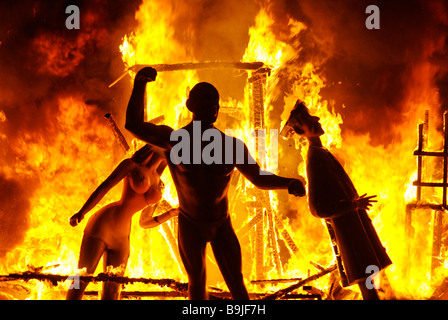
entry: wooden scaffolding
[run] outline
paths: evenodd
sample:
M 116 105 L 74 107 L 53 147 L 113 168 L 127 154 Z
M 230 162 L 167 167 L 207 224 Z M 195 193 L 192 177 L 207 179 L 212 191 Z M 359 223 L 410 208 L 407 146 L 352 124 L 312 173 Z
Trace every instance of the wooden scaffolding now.
M 418 148 L 414 151 L 414 155 L 417 156 L 417 179 L 413 183 L 416 188 L 416 201 L 406 205 L 405 227 L 405 231 L 407 239 L 407 244 L 408 256 L 411 257 L 412 249 L 411 243 L 414 236 L 414 227 L 412 226 L 413 214 L 422 209 L 430 209 L 433 214 L 433 218 L 432 231 L 433 235 L 432 240 L 431 263 L 431 276 L 434 276 L 435 270 L 443 264 L 444 260 L 442 256 L 442 245 L 444 225 L 444 218 L 447 207 L 448 169 L 448 112 L 443 113 L 443 125 L 444 145 L 442 151 L 427 151 L 429 124 L 429 112 L 425 111 L 425 122 L 418 125 L 418 132 L 419 136 L 418 143 Z M 428 157 L 443 158 L 443 173 L 442 182 L 425 181 L 423 175 L 424 166 L 422 161 Z M 431 203 L 422 198 L 422 188 L 442 188 L 442 199 L 440 204 Z M 409 265 L 406 271 L 409 272 Z

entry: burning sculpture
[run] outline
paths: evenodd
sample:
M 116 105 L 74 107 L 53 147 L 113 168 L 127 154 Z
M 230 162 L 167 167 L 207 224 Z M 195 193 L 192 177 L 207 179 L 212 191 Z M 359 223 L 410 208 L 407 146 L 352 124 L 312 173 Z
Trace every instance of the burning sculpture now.
M 133 90 L 126 113 L 126 126 L 136 137 L 161 149 L 165 155 L 178 194 L 179 204 L 178 234 L 179 248 L 184 266 L 188 274 L 188 288 L 189 298 L 195 300 L 208 298 L 206 287 L 205 251 L 207 243 L 211 244 L 219 268 L 234 299 L 243 300 L 249 299 L 242 274 L 241 255 L 240 245 L 232 226 L 228 208 L 228 191 L 234 169 L 238 169 L 245 177 L 257 187 L 265 190 L 286 189 L 292 194 L 299 196 L 305 196 L 305 188 L 300 180 L 281 177 L 274 174 L 263 174 L 262 170 L 250 154 L 247 147 L 243 142 L 225 134 L 214 126 L 219 112 L 219 93 L 214 86 L 206 82 L 197 83 L 189 93 L 186 105 L 193 115 L 192 121 L 180 129 L 175 130 L 167 126 L 158 126 L 144 121 L 144 99 L 146 83 L 155 80 L 157 72 L 154 68 L 146 67 L 139 71 L 135 77 Z M 180 132 L 183 142 L 186 146 L 178 150 Z M 258 109 L 264 110 L 264 106 L 259 104 Z M 213 136 L 213 141 L 208 145 L 204 141 L 210 141 Z M 208 138 L 204 139 L 205 134 L 212 134 Z M 210 154 L 214 154 L 212 160 Z
M 307 175 L 309 179 L 309 201 L 310 209 L 314 216 L 324 219 L 332 242 L 343 286 L 358 284 L 364 299 L 379 299 L 375 289 L 367 280 L 369 276 L 365 273 L 372 268 L 377 272 L 384 269 L 392 263 L 380 241 L 367 212 L 376 200 L 376 196 L 359 196 L 352 182 L 340 164 L 332 154 L 322 146 L 321 137 L 325 132 L 320 123 L 318 117 L 311 116 L 307 107 L 302 101 L 298 100 L 295 105 L 286 124 L 297 133 L 305 136 L 310 144 L 307 157 Z
M 89 211 L 94 208 L 106 193 L 122 180 L 124 180 L 123 192 L 120 200 L 109 204 L 96 212 L 89 220 L 86 226 L 81 246 L 78 268 L 91 276 L 95 271 L 102 256 L 104 260 L 104 271 L 112 272 L 107 269 L 115 269 L 113 274 L 121 276 L 124 274 L 129 256 L 130 246 L 129 239 L 132 216 L 146 207 L 145 212 L 152 212 L 151 208 L 155 208 L 162 197 L 162 183 L 159 178 L 166 166 L 165 159 L 147 144 L 134 153 L 130 159 L 124 159 L 108 177 L 92 194 L 80 210 L 70 218 L 70 224 L 74 226 L 78 225 Z M 178 214 L 176 209 L 172 209 L 162 214 L 154 217 L 147 217 L 142 213 L 140 219 L 140 227 L 155 226 Z M 119 283 L 108 281 L 103 284 L 102 297 L 107 300 L 119 298 Z M 76 285 L 72 285 L 67 294 L 67 299 L 81 300 L 88 282 L 80 281 Z
M 0 212 L 1 275 L 0 290 L 4 298 L 33 299 L 63 299 L 76 273 L 83 226 L 72 228 L 67 221 L 95 188 L 124 157 L 128 157 L 140 146 L 124 128 L 124 109 L 135 73 L 143 65 L 159 66 L 159 80 L 147 89 L 145 117 L 178 129 L 189 122 L 191 116 L 185 107 L 188 92 L 196 82 L 207 81 L 215 84 L 223 95 L 217 128 L 232 129 L 235 136 L 244 141 L 263 167 L 284 176 L 305 176 L 305 157 L 308 147 L 301 138 L 282 140 L 270 135 L 270 129 L 281 129 L 295 100 L 302 99 L 320 119 L 326 132 L 323 145 L 343 160 L 342 164 L 361 194 L 368 192 L 379 196 L 369 215 L 393 263 L 386 271 L 394 296 L 379 291 L 380 298 L 416 299 L 443 298 L 447 266 L 444 209 L 437 206 L 433 220 L 431 208 L 412 207 L 419 201 L 439 206 L 437 187 L 425 187 L 419 200 L 413 181 L 420 181 L 413 152 L 417 143 L 415 129 L 426 109 L 435 117 L 428 149 L 440 150 L 441 110 L 446 102 L 446 31 L 448 14 L 443 1 L 413 1 L 406 10 L 389 3 L 381 5 L 381 30 L 365 30 L 365 7 L 355 2 L 329 4 L 323 1 L 254 2 L 243 6 L 237 1 L 210 4 L 202 10 L 192 10 L 185 1 L 130 1 L 125 4 L 115 3 L 109 12 L 100 0 L 80 8 L 81 20 L 80 30 L 59 30 L 43 12 L 53 10 L 41 1 L 31 1 L 23 17 L 45 24 L 32 32 L 4 18 L 0 48 L 0 70 L 10 76 L 0 79 L 3 89 L 0 102 L 1 173 L 2 205 Z M 306 199 L 296 199 L 285 192 L 260 191 L 236 173 L 229 188 L 230 215 L 242 248 L 243 274 L 251 298 L 280 299 L 307 298 L 340 299 L 360 299 L 357 288 L 341 288 L 326 227 L 311 216 Z M 123 285 L 122 297 L 185 298 L 187 278 L 177 248 L 177 220 L 171 220 L 156 228 L 143 230 L 134 218 L 130 238 L 131 252 L 126 275 L 112 279 Z M 208 287 L 212 296 L 229 298 L 229 294 L 213 257 L 207 256 Z M 161 176 L 166 185 L 158 211 L 163 212 L 178 205 L 177 195 L 169 172 Z M 80 280 L 92 282 L 85 296 L 97 298 L 103 281 L 111 280 L 109 275 L 101 273 L 91 276 L 79 276 Z M 422 157 L 435 166 L 432 175 L 436 184 L 442 182 L 440 157 Z M 121 189 L 111 189 L 100 204 L 100 208 L 119 199 Z M 112 114 L 123 137 L 115 139 L 111 129 L 114 125 L 104 114 Z M 23 35 L 32 50 L 23 50 L 16 38 Z M 108 88 L 120 74 L 125 74 L 119 82 Z M 269 151 L 278 147 L 278 159 Z M 14 5 L 3 5 L 9 13 Z M 37 62 L 39 67 L 31 67 L 29 61 Z M 383 12 L 398 13 L 393 18 Z

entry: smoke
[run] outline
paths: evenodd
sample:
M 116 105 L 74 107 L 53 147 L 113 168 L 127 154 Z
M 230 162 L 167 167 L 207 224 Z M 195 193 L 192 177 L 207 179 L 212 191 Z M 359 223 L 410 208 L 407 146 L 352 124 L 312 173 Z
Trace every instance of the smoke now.
M 448 51 L 448 14 L 447 3 L 443 1 L 430 2 L 417 0 L 407 1 L 310 1 L 304 0 L 290 5 L 289 1 L 280 1 L 275 10 L 279 21 L 286 13 L 303 22 L 309 26 L 302 36 L 304 51 L 299 58 L 306 60 L 316 56 L 323 62 L 317 65 L 326 80 L 326 87 L 320 94 L 331 103 L 342 116 L 344 123 L 342 127 L 343 131 L 370 135 L 373 144 L 387 144 L 400 138 L 400 133 L 392 129 L 410 120 L 407 116 L 410 106 L 407 98 L 411 90 L 425 90 L 417 84 L 425 81 L 433 84 L 440 93 L 440 101 L 426 101 L 429 109 L 438 109 L 430 103 L 447 106 L 447 76 L 446 59 Z M 365 12 L 366 7 L 371 4 L 377 5 L 380 11 L 380 30 L 370 30 L 365 27 L 365 21 L 368 16 Z M 426 63 L 435 70 L 433 73 L 416 75 L 414 70 Z
M 124 113 L 127 87 L 119 84 L 111 90 L 107 87 L 123 70 L 119 45 L 124 34 L 131 31 L 134 26 L 134 16 L 140 1 L 39 1 L 25 0 L 17 2 L 1 1 L 0 6 L 0 84 L 2 90 L 0 94 L 0 193 L 0 251 L 4 253 L 22 242 L 27 229 L 32 197 L 42 184 L 48 184 L 48 181 L 40 181 L 41 177 L 40 170 L 47 168 L 52 161 L 51 157 L 35 161 L 30 158 L 29 147 L 39 145 L 43 152 L 55 143 L 55 138 L 61 133 L 57 118 L 60 111 L 58 98 L 76 96 L 82 98 L 89 106 L 91 114 Z M 65 26 L 65 21 L 68 16 L 64 11 L 69 4 L 75 4 L 80 8 L 81 30 L 68 30 Z
M 189 52 L 197 61 L 240 61 L 245 51 L 249 38 L 249 28 L 255 24 L 255 18 L 260 8 L 259 4 L 255 1 L 246 1 L 242 2 L 238 0 L 220 1 L 207 0 L 183 1 L 171 0 L 174 12 L 173 23 L 175 30 L 175 37 Z M 246 82 L 246 77 L 236 77 L 233 70 L 216 70 L 210 71 L 204 70 L 198 72 L 201 79 L 212 83 L 219 88 L 221 97 L 230 97 L 242 100 L 244 86 Z
M 132 29 L 133 17 L 138 7 L 138 1 L 117 2 L 109 1 L 77 1 L 50 3 L 43 1 L 21 1 L 20 3 L 2 2 L 0 9 L 3 17 L 0 32 L 0 71 L 2 75 L 0 82 L 3 89 L 0 98 L 1 107 L 5 112 L 7 119 L 12 119 L 17 121 L 6 121 L 10 138 L 20 117 L 24 117 L 19 126 L 38 131 L 43 130 L 51 119 L 42 118 L 41 113 L 45 113 L 39 105 L 43 105 L 47 108 L 54 107 L 54 103 L 45 104 L 63 93 L 70 96 L 81 92 L 87 102 L 102 100 L 102 108 L 108 109 L 107 103 L 115 97 L 119 91 L 108 90 L 107 86 L 123 69 L 118 47 L 124 34 Z M 78 5 L 81 12 L 81 30 L 68 30 L 65 26 L 66 15 L 65 10 L 69 3 Z M 39 123 L 32 121 L 38 117 Z M 32 108 L 37 105 L 36 111 Z
M 448 106 L 447 81 L 448 15 L 446 2 L 439 0 L 430 2 L 421 0 L 401 1 L 366 1 L 352 0 L 327 1 L 323 0 L 241 1 L 234 0 L 222 2 L 199 0 L 188 2 L 172 1 L 175 14 L 174 23 L 177 37 L 197 60 L 240 60 L 247 45 L 249 27 L 254 25 L 255 17 L 261 7 L 265 7 L 275 20 L 273 31 L 279 39 L 296 48 L 298 56 L 289 63 L 296 69 L 308 62 L 312 62 L 327 84 L 320 94 L 343 117 L 342 133 L 369 134 L 373 144 L 387 144 L 400 139 L 400 130 L 390 129 L 415 119 L 408 118 L 410 90 L 418 90 L 419 82 L 433 83 L 439 95 L 427 103 L 429 109 L 438 110 L 439 105 Z M 199 75 L 218 85 L 223 96 L 229 95 L 243 86 L 246 79 L 238 79 L 230 74 L 203 71 Z M 369 15 L 365 12 L 368 5 L 377 5 L 380 11 L 380 30 L 366 29 L 365 22 Z M 291 37 L 290 19 L 302 22 L 308 27 L 298 35 Z M 280 91 L 287 95 L 293 79 L 287 74 L 280 81 Z M 277 119 L 282 112 L 284 102 L 281 94 L 274 103 L 274 115 Z M 415 69 L 426 63 L 431 65 L 433 73 L 418 75 Z M 288 73 L 287 65 L 284 73 Z

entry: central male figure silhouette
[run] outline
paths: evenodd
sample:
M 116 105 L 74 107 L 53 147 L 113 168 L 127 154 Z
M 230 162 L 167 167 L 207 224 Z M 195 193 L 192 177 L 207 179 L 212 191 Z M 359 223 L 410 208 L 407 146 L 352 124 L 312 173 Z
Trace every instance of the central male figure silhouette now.
M 180 254 L 188 275 L 189 283 L 188 289 L 189 299 L 196 300 L 207 299 L 205 259 L 206 244 L 210 242 L 217 263 L 233 299 L 248 300 L 249 296 L 245 286 L 242 273 L 241 250 L 239 242 L 233 229 L 228 211 L 228 201 L 227 194 L 234 169 L 238 169 L 243 175 L 257 187 L 264 189 L 288 189 L 291 194 L 303 197 L 306 192 L 301 180 L 281 177 L 263 172 L 250 155 L 246 145 L 242 141 L 224 134 L 213 125 L 217 119 L 219 108 L 219 93 L 213 85 L 205 82 L 197 83 L 190 92 L 186 104 L 187 108 L 193 113 L 193 120 L 182 129 L 175 130 L 168 126 L 152 124 L 144 121 L 144 99 L 146 83 L 155 80 L 157 73 L 155 69 L 147 67 L 138 72 L 134 81 L 134 86 L 127 109 L 125 128 L 138 138 L 163 150 L 178 194 L 179 202 L 178 237 Z M 203 150 L 211 142 L 203 140 L 205 130 L 212 130 L 214 140 L 218 134 L 220 138 L 213 142 L 214 146 L 220 143 L 214 151 L 213 159 L 219 159 L 213 163 L 202 158 Z M 173 154 L 181 130 L 188 133 L 190 149 L 181 151 L 187 154 Z M 185 161 L 177 161 L 179 156 Z M 229 150 L 229 141 L 232 146 Z

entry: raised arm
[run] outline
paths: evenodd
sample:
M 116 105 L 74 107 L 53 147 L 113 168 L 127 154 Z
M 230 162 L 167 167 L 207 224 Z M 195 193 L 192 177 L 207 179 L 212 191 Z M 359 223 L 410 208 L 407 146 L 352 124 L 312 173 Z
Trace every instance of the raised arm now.
M 125 128 L 131 132 L 135 137 L 150 144 L 161 148 L 168 151 L 171 147 L 170 140 L 170 136 L 173 129 L 164 125 L 156 125 L 145 121 L 144 116 L 146 82 L 147 83 L 155 80 L 157 73 L 155 69 L 147 67 L 139 71 L 135 77 L 133 90 L 127 107 L 126 116 Z
M 280 189 L 288 189 L 289 194 L 293 194 L 296 196 L 305 196 L 306 194 L 305 188 L 303 182 L 297 179 L 281 177 L 266 171 L 262 170 L 253 158 L 249 152 L 247 146 L 244 144 L 243 148 L 244 152 L 244 159 L 237 162 L 236 166 L 239 171 L 251 182 L 257 187 L 261 189 L 267 190 Z
M 99 203 L 100 200 L 106 195 L 108 191 L 121 181 L 134 166 L 136 165 L 135 162 L 130 159 L 126 159 L 121 162 L 109 176 L 103 181 L 91 195 L 79 211 L 70 218 L 70 223 L 73 227 L 80 223 L 86 214 Z

